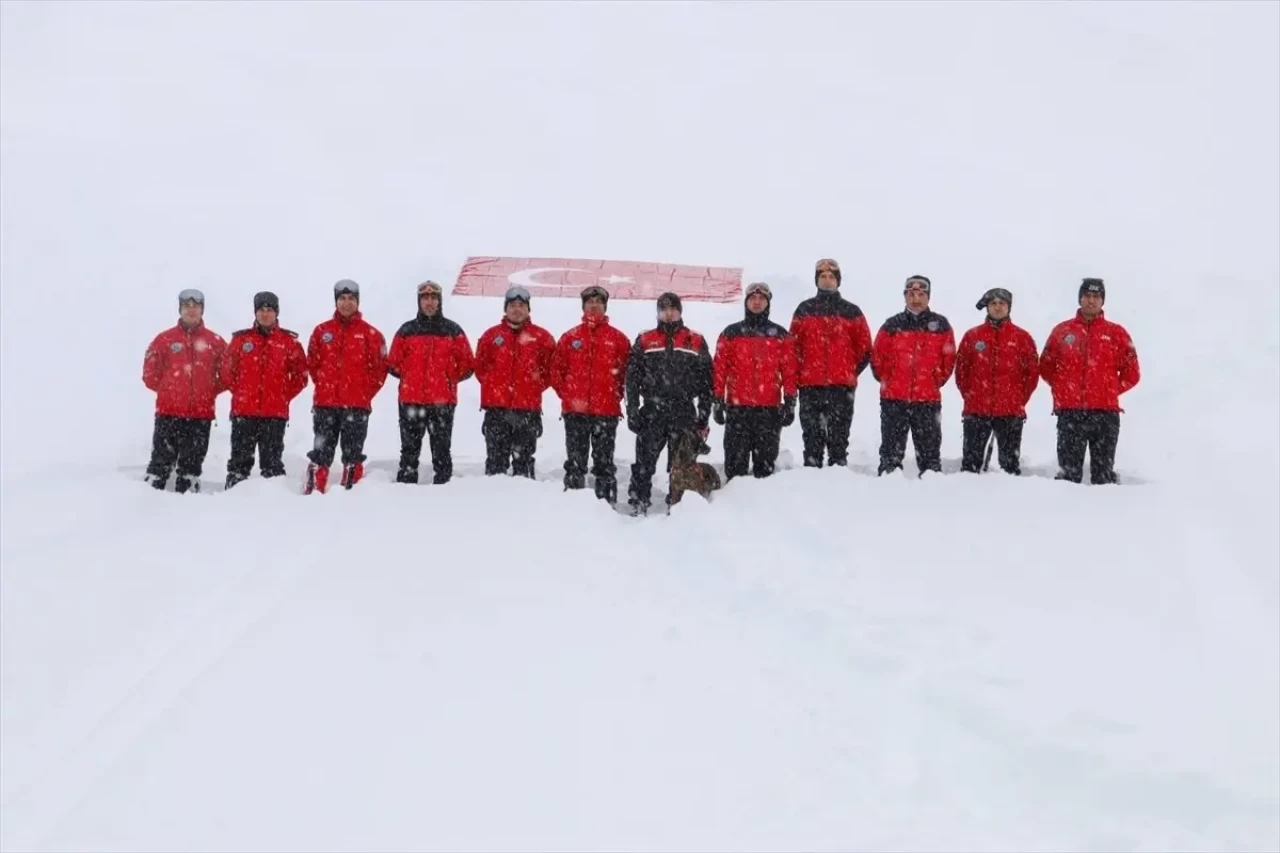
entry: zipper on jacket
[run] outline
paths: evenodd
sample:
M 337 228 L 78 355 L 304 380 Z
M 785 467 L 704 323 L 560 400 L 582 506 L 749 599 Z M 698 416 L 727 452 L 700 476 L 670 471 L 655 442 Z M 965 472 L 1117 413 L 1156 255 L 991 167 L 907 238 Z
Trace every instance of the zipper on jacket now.
M 996 414 L 998 366 L 997 362 L 1000 346 L 1000 328 L 994 328 L 991 376 L 991 395 L 990 410 L 993 416 Z
M 187 333 L 188 337 L 187 347 L 188 355 L 188 370 L 190 393 L 189 411 L 194 414 L 196 397 L 195 390 L 195 371 L 196 365 L 194 344 L 195 340 L 194 330 Z
M 515 384 L 517 379 L 520 356 L 520 333 L 517 331 L 513 338 L 514 345 L 511 349 L 512 355 L 510 380 L 508 384 L 508 394 L 509 392 L 508 406 L 513 408 L 515 403 Z
M 595 361 L 596 346 L 595 337 L 595 327 L 588 325 L 587 332 L 589 337 L 588 350 L 588 374 L 587 407 L 588 411 L 590 411 L 594 394 L 592 394 L 594 381 Z

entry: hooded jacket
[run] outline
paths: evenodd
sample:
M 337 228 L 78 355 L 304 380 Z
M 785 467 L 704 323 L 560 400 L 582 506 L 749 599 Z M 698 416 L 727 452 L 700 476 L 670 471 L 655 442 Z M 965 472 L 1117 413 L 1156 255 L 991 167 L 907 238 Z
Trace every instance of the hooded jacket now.
M 584 313 L 583 322 L 562 335 L 556 345 L 551 367 L 551 384 L 561 401 L 562 413 L 609 417 L 620 417 L 622 413 L 621 402 L 625 394 L 625 382 L 631 342 L 624 333 L 612 326 L 607 315 Z
M 399 380 L 398 402 L 403 405 L 457 405 L 457 386 L 474 374 L 474 355 L 468 338 L 460 325 L 444 316 L 442 297 L 436 315 L 429 316 L 419 310 L 415 318 L 402 324 L 393 337 L 387 360 L 388 372 Z
M 797 365 L 795 338 L 786 328 L 769 319 L 770 305 L 756 315 L 745 309 L 744 319 L 725 328 L 717 340 L 713 365 L 713 394 L 728 407 L 777 407 L 782 405 L 785 398 L 797 396 Z

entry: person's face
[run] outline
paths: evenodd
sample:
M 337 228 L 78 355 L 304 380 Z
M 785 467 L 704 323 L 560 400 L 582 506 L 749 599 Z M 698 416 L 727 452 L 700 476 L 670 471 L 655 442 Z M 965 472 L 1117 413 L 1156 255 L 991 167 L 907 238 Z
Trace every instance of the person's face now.
M 917 312 L 925 310 L 929 306 L 930 296 L 922 284 L 914 283 L 905 290 L 905 300 L 906 306 L 909 310 Z
M 1085 317 L 1090 318 L 1096 317 L 1101 313 L 1103 306 L 1103 297 L 1098 293 L 1087 292 L 1080 297 L 1080 308 Z
M 434 316 L 438 313 L 440 304 L 440 295 L 432 291 L 423 292 L 419 297 L 419 307 L 421 312 L 427 316 Z
M 672 306 L 661 308 L 658 313 L 658 318 L 660 322 L 667 323 L 674 323 L 680 321 L 682 315 L 680 309 Z
M 522 300 L 513 300 L 507 304 L 504 313 L 507 320 L 514 325 L 519 325 L 525 322 L 530 316 L 530 309 L 528 304 Z
M 587 299 L 584 304 L 584 309 L 586 313 L 596 315 L 603 315 L 605 312 L 605 301 L 596 295 Z
M 828 270 L 824 270 L 818 274 L 817 285 L 820 290 L 834 290 L 838 288 L 838 282 L 834 273 Z
M 990 319 L 998 321 L 1004 320 L 1009 316 L 1010 308 L 1009 303 L 1002 299 L 992 299 L 987 304 L 987 312 Z
M 267 306 L 262 306 L 255 313 L 255 317 L 258 325 L 264 328 L 272 328 L 275 324 L 277 320 L 277 312 L 274 308 Z
M 355 314 L 358 310 L 359 304 L 357 299 L 353 294 L 344 293 L 337 298 L 336 305 L 337 311 L 343 318 L 348 318 Z
M 200 303 L 194 302 L 185 302 L 180 305 L 180 317 L 182 322 L 189 326 L 198 324 L 202 319 L 204 307 Z
M 750 295 L 747 299 L 746 304 L 747 309 L 753 314 L 758 314 L 764 311 L 768 306 L 768 300 L 762 293 L 756 292 Z

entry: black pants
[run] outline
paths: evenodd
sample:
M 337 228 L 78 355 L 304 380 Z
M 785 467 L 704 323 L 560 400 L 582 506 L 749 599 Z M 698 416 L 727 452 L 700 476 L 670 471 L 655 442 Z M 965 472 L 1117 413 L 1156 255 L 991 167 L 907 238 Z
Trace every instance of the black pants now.
M 908 433 L 913 441 L 919 472 L 932 471 L 941 472 L 941 403 L 913 403 L 881 399 L 881 440 L 879 473 L 884 474 L 901 468 L 906 452 Z
M 991 417 L 967 416 L 963 418 L 963 432 L 962 471 L 976 473 L 981 471 L 984 462 L 986 445 L 994 432 L 998 455 L 999 465 L 1006 473 L 1020 475 L 1020 447 L 1025 418 L 1014 416 Z
M 171 473 L 176 469 L 175 491 L 185 492 L 194 484 L 198 492 L 198 482 L 208 450 L 212 420 L 156 415 L 154 425 L 151 457 L 147 469 L 147 478 L 156 489 L 164 489 Z
M 564 414 L 567 456 L 564 482 L 566 489 L 584 489 L 589 455 L 592 462 L 590 473 L 595 477 L 595 495 L 614 504 L 617 495 L 615 453 L 618 417 L 575 414 Z
M 847 466 L 848 447 L 854 411 L 856 387 L 828 387 L 808 387 L 799 389 L 799 417 L 804 448 L 804 466 L 822 468 L 825 450 L 831 466 Z
M 780 446 L 782 411 L 774 407 L 727 407 L 725 411 L 724 451 L 726 480 L 751 473 L 756 478 L 768 477 L 774 472 Z M 821 450 L 818 457 L 821 461 Z
M 543 432 L 540 412 L 494 408 L 486 410 L 482 424 L 482 433 L 486 440 L 486 454 L 485 475 L 507 474 L 509 468 L 512 475 L 533 479 L 535 475 L 536 442 Z
M 664 449 L 670 450 L 673 440 L 680 434 L 694 431 L 695 427 L 688 424 L 686 419 L 671 419 L 653 416 L 642 420 L 643 426 L 636 434 L 636 459 L 631 468 L 631 479 L 628 493 L 630 505 L 648 507 L 650 502 L 653 478 L 656 472 L 657 461 Z M 668 451 L 667 472 L 671 470 L 671 459 Z
M 453 404 L 431 405 L 400 404 L 399 409 L 399 423 L 401 447 L 397 482 L 413 484 L 418 483 L 418 472 L 424 436 L 428 437 L 435 485 L 446 483 L 451 479 L 453 466 L 451 454 L 451 445 L 455 408 Z
M 314 448 L 306 456 L 319 467 L 329 468 L 332 464 L 340 442 L 343 465 L 363 463 L 367 458 L 363 452 L 368 430 L 370 411 L 354 408 L 318 407 L 313 409 Z
M 1078 483 L 1082 482 L 1085 452 L 1089 453 L 1091 482 L 1095 484 L 1112 484 L 1118 482 L 1114 469 L 1114 462 L 1120 429 L 1120 413 L 1112 411 L 1092 410 L 1065 410 L 1057 412 L 1057 452 L 1060 471 L 1055 478 Z
M 284 439 L 288 420 L 284 418 L 250 417 L 237 416 L 231 418 L 231 454 L 228 461 L 226 487 L 230 488 L 249 477 L 253 468 L 256 451 L 262 476 L 266 479 L 286 474 L 283 462 Z

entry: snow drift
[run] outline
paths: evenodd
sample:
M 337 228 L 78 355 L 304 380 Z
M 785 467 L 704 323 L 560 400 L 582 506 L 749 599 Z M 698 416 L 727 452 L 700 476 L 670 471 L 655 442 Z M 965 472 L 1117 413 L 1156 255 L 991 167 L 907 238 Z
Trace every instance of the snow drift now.
M 919 850 L 1280 849 L 1280 452 L 1280 396 L 1277 11 L 1274 6 L 951 7 L 814 6 L 505 5 L 59 6 L 9 3 L 2 8 L 0 419 L 0 846 L 7 850 L 834 849 Z M 628 519 L 560 486 L 564 431 L 550 413 L 533 482 L 483 477 L 477 384 L 463 385 L 455 430 L 456 480 L 444 487 L 395 485 L 395 380 L 374 402 L 369 479 L 350 492 L 299 497 L 311 392 L 296 400 L 287 440 L 288 482 L 253 480 L 220 494 L 227 453 L 226 396 L 198 497 L 155 493 L 143 485 L 152 403 L 138 379 L 145 342 L 174 319 L 179 288 L 204 288 L 209 326 L 226 336 L 249 321 L 254 291 L 279 293 L 282 324 L 305 334 L 332 311 L 332 281 L 360 280 L 364 314 L 387 334 L 412 313 L 418 280 L 451 281 L 462 258 L 478 252 L 709 259 L 774 284 L 774 316 L 786 323 L 817 256 L 840 258 L 848 293 L 876 324 L 900 307 L 900 280 L 923 271 L 935 281 L 934 306 L 961 330 L 978 321 L 972 301 L 995 282 L 1014 290 L 1014 317 L 1038 339 L 1071 311 L 1082 274 L 1108 279 L 1108 313 L 1133 333 L 1145 378 L 1126 398 L 1115 489 L 1054 483 L 1054 435 L 1047 388 L 1031 400 L 1022 478 L 958 475 L 960 399 L 945 389 L 944 477 L 872 477 L 879 426 L 873 380 L 859 388 L 849 469 L 798 470 L 799 426 L 786 430 L 781 472 L 768 481 L 735 480 L 709 503 L 690 496 L 668 517 Z M 445 297 L 444 310 L 475 338 L 500 315 L 497 299 Z M 557 335 L 578 319 L 575 300 L 534 299 L 534 319 Z M 741 306 L 687 303 L 686 322 L 713 337 Z M 613 301 L 612 321 L 632 336 L 653 320 L 649 303 Z M 633 447 L 621 433 L 622 491 Z

